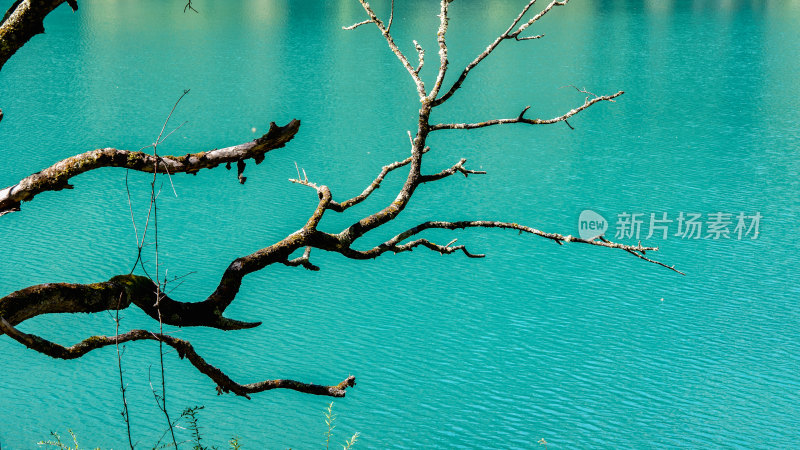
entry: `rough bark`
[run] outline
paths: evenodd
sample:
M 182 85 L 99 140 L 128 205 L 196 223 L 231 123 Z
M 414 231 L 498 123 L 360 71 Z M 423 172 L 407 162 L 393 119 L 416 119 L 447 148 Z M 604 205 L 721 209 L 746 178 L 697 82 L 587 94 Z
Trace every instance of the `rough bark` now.
M 92 313 L 124 309 L 134 304 L 155 320 L 159 320 L 159 313 L 155 303 L 157 286 L 147 277 L 132 274 L 115 276 L 108 281 L 89 284 L 49 283 L 29 287 L 12 293 L 0 299 L 0 316 L 6 319 L 10 324 L 15 325 L 42 314 L 68 313 Z M 261 322 L 243 322 L 223 317 L 224 309 L 208 302 L 186 303 L 176 301 L 161 293 L 159 306 L 163 323 L 178 326 L 204 326 L 227 330 L 250 328 L 260 325 Z
M 267 152 L 282 147 L 293 138 L 299 129 L 300 120 L 293 120 L 284 126 L 279 127 L 272 123 L 268 132 L 259 138 L 249 142 L 225 148 L 177 156 L 156 156 L 139 151 L 131 151 L 106 148 L 90 151 L 65 159 L 42 171 L 25 178 L 15 185 L 0 190 L 0 216 L 19 210 L 22 202 L 31 201 L 36 195 L 46 191 L 55 191 L 74 188 L 69 182 L 71 178 L 85 172 L 104 167 L 116 167 L 152 173 L 156 166 L 161 173 L 196 173 L 203 168 L 211 169 L 223 164 L 238 163 L 239 180 L 243 179 L 241 172 L 244 168 L 244 161 L 252 159 L 258 164 L 262 162 Z
M 46 16 L 66 0 L 17 0 L 6 12 L 0 25 L 0 70 L 8 60 L 12 56 L 31 39 L 38 34 L 45 33 L 43 22 Z M 77 9 L 77 3 L 73 9 Z

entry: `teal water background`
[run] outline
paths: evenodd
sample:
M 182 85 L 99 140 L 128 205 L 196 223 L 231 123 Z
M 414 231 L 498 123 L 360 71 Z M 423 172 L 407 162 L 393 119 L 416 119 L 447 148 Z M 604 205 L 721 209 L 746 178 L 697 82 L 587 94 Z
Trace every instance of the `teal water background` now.
M 496 230 L 429 233 L 443 244 L 456 237 L 485 260 L 420 251 L 360 262 L 318 252 L 311 254 L 320 272 L 277 266 L 249 276 L 227 316 L 265 322 L 253 330 L 180 329 L 175 336 L 190 340 L 201 354 L 242 383 L 282 377 L 332 384 L 353 373 L 359 385 L 335 402 L 337 443 L 360 430 L 359 448 L 536 448 L 543 437 L 551 448 L 791 448 L 800 434 L 800 311 L 797 298 L 800 145 L 800 3 L 785 1 L 576 1 L 553 11 L 533 29 L 545 39 L 505 43 L 470 76 L 463 89 L 433 115 L 436 122 L 469 121 L 515 116 L 528 104 L 530 117 L 553 117 L 583 102 L 570 83 L 597 93 L 627 92 L 615 102 L 596 105 L 569 122 L 575 127 L 514 125 L 473 131 L 441 131 L 431 137 L 423 170 L 434 173 L 464 157 L 489 175 L 452 178 L 422 187 L 400 219 L 366 237 L 363 246 L 380 242 L 411 225 L 426 220 L 496 219 L 523 223 L 549 231 L 577 234 L 579 212 L 592 208 L 613 223 L 618 213 L 731 213 L 762 214 L 759 239 L 650 239 L 662 249 L 653 256 L 687 272 L 685 277 L 617 251 L 553 242 Z M 136 150 L 152 142 L 176 98 L 189 88 L 171 123 L 189 122 L 161 145 L 160 152 L 180 154 L 241 143 L 265 132 L 270 121 L 303 120 L 300 132 L 289 145 L 246 169 L 247 183 L 239 186 L 235 174 L 221 169 L 173 177 L 176 199 L 166 178 L 159 211 L 160 262 L 171 277 L 190 273 L 171 295 L 181 301 L 205 299 L 230 261 L 270 244 L 302 226 L 317 202 L 313 190 L 288 183 L 298 163 L 314 182 L 328 184 L 338 200 L 360 193 L 385 164 L 408 156 L 407 129 L 415 129 L 417 101 L 413 83 L 374 27 L 340 29 L 365 18 L 357 1 L 194 1 L 201 14 L 183 14 L 183 2 L 86 0 L 76 15 L 63 5 L 45 21 L 47 33 L 34 38 L 0 71 L 0 188 L 70 155 L 105 146 Z M 129 270 L 137 251 L 125 193 L 125 171 L 106 168 L 76 177 L 74 190 L 43 194 L 17 213 L 0 218 L 0 296 L 43 282 L 97 282 Z M 53 361 L 1 336 L 0 443 L 3 449 L 28 449 L 52 430 L 74 429 L 84 446 L 126 448 L 115 353 L 110 347 L 75 361 Z M 320 448 L 324 443 L 324 410 L 330 399 L 280 391 L 261 393 L 251 399 L 216 395 L 212 383 L 172 353 L 166 357 L 168 400 L 173 417 L 186 406 L 205 405 L 199 419 L 209 443 L 239 436 L 247 448 Z M 457 1 L 451 5 L 449 80 L 511 22 L 524 1 Z M 164 428 L 150 390 L 148 371 L 157 379 L 158 349 L 151 342 L 128 344 L 123 357 L 135 440 L 151 445 Z M 426 82 L 433 83 L 438 5 L 418 0 L 398 2 L 393 32 L 402 49 L 413 57 L 412 38 L 427 50 Z M 108 314 L 32 318 L 19 327 L 67 345 L 94 334 L 114 334 L 114 322 Z M 404 175 L 397 173 L 369 200 L 342 217 L 329 212 L 321 227 L 332 232 L 392 201 Z M 146 211 L 151 175 L 130 173 L 130 185 L 140 229 Z M 138 310 L 124 311 L 123 328 L 158 327 Z M 374 2 L 381 15 L 389 2 Z

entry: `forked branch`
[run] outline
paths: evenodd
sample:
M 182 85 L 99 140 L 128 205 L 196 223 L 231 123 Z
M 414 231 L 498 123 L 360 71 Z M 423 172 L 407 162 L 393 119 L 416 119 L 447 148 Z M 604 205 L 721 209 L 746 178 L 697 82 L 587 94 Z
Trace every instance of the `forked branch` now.
M 683 275 L 684 273 L 670 266 L 645 256 L 646 252 L 658 251 L 658 247 L 651 247 L 643 246 L 639 243 L 635 245 L 624 244 L 610 241 L 601 236 L 593 239 L 585 239 L 573 236 L 547 232 L 531 227 L 510 222 L 492 221 L 459 221 L 455 222 L 441 221 L 428 221 L 411 228 L 368 250 L 361 251 L 349 248 L 337 250 L 345 256 L 354 259 L 370 259 L 375 258 L 386 252 L 398 253 L 411 250 L 421 245 L 444 254 L 449 254 L 459 250 L 471 257 L 483 257 L 483 254 L 472 254 L 463 246 L 451 247 L 455 240 L 444 246 L 433 243 L 425 239 L 420 239 L 404 244 L 402 243 L 408 239 L 426 230 L 433 229 L 443 229 L 452 230 L 472 228 L 492 228 L 509 229 L 534 235 L 551 240 L 562 246 L 563 242 L 572 243 L 578 243 L 607 248 L 622 250 L 644 260 L 661 266 Z
M 328 209 L 337 212 L 343 212 L 349 208 L 362 202 L 368 198 L 374 191 L 380 187 L 385 177 L 391 172 L 402 167 L 406 166 L 412 162 L 413 157 L 409 157 L 403 160 L 394 162 L 385 166 L 383 166 L 381 171 L 374 181 L 358 195 L 340 203 L 333 201 L 328 205 Z M 431 148 L 427 147 L 422 150 L 423 153 L 428 152 Z M 303 184 L 298 180 L 291 180 L 291 181 Z M 316 185 L 311 186 L 316 188 Z
M 433 100 L 432 105 L 437 106 L 448 100 L 461 86 L 470 72 L 496 49 L 503 40 L 514 39 L 518 41 L 522 40 L 537 39 L 544 35 L 534 36 L 530 38 L 520 38 L 519 35 L 534 23 L 539 20 L 550 11 L 553 7 L 565 5 L 569 0 L 559 1 L 553 0 L 539 13 L 515 30 L 517 26 L 537 0 L 530 0 L 525 6 L 520 13 L 504 33 L 499 36 L 481 53 L 472 61 L 468 64 L 447 92 L 439 98 Z
M 462 173 L 466 177 L 470 174 L 486 174 L 486 171 L 478 171 L 464 168 L 464 164 L 468 161 L 463 157 L 460 161 L 451 167 L 440 172 L 435 174 L 429 175 L 424 175 L 420 177 L 420 183 L 426 183 L 439 180 L 450 176 L 456 173 Z

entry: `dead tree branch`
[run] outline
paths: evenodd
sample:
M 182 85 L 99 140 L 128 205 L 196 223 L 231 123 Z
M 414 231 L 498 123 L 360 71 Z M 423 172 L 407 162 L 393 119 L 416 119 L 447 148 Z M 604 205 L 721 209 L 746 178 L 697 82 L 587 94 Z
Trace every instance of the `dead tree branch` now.
M 306 247 L 302 256 L 289 260 L 283 261 L 282 263 L 287 266 L 295 267 L 300 266 L 312 271 L 318 271 L 321 269 L 310 262 L 310 252 L 312 247 Z
M 50 283 L 33 286 L 16 291 L 0 298 L 0 314 L 13 325 L 43 314 L 68 313 L 93 313 L 126 309 L 133 303 L 154 320 L 158 320 L 158 308 L 153 304 L 157 288 L 155 283 L 145 276 L 133 275 L 118 275 L 105 282 L 86 284 Z M 260 322 L 244 322 L 223 317 L 224 308 L 219 308 L 214 304 L 201 302 L 195 303 L 185 303 L 176 301 L 162 293 L 159 304 L 165 324 L 177 326 L 203 326 L 227 330 L 250 328 L 260 325 Z
M 463 158 L 453 166 L 440 172 L 436 174 L 429 175 L 425 175 L 420 178 L 420 184 L 439 180 L 446 177 L 450 176 L 456 173 L 462 173 L 466 177 L 470 174 L 486 174 L 486 171 L 478 171 L 467 169 L 464 166 L 467 160 Z
M 252 159 L 258 164 L 263 161 L 265 154 L 270 151 L 282 147 L 294 137 L 300 127 L 300 121 L 294 119 L 285 126 L 279 127 L 272 123 L 268 132 L 259 138 L 249 142 L 230 147 L 178 156 L 164 156 L 152 155 L 139 151 L 135 152 L 110 148 L 94 150 L 65 159 L 42 171 L 25 178 L 15 185 L 0 190 L 0 216 L 19 210 L 22 202 L 31 200 L 37 195 L 46 191 L 56 191 L 73 188 L 69 181 L 72 177 L 88 171 L 104 167 L 119 167 L 144 172 L 153 173 L 157 167 L 161 167 L 170 174 L 183 173 L 195 173 L 204 168 L 213 168 L 223 164 L 237 163 L 243 168 L 244 160 Z
M 418 187 L 460 173 L 465 175 L 485 173 L 465 168 L 466 158 L 437 173 L 422 175 L 423 156 L 431 149 L 426 144 L 430 132 L 447 129 L 471 129 L 510 123 L 545 124 L 563 122 L 599 102 L 611 102 L 624 92 L 599 97 L 584 89 L 578 89 L 587 96 L 583 104 L 560 116 L 550 119 L 526 119 L 527 106 L 516 118 L 489 120 L 477 123 L 430 123 L 432 110 L 447 100 L 461 87 L 469 72 L 479 64 L 504 40 L 530 40 L 541 36 L 519 36 L 556 6 L 565 5 L 567 1 L 552 1 L 534 17 L 524 20 L 536 0 L 529 1 L 508 28 L 464 69 L 453 85 L 440 97 L 449 62 L 446 35 L 448 29 L 450 0 L 440 0 L 437 40 L 439 48 L 439 68 L 431 92 L 427 92 L 419 73 L 424 63 L 424 53 L 418 44 L 419 65 L 414 68 L 396 44 L 389 29 L 394 18 L 393 1 L 388 26 L 384 24 L 364 0 L 359 0 L 369 18 L 344 29 L 353 29 L 373 22 L 415 83 L 420 102 L 416 133 L 410 133 L 410 156 L 384 166 L 378 175 L 359 195 L 340 202 L 334 201 L 332 192 L 326 185 L 309 181 L 304 171 L 291 181 L 314 188 L 318 201 L 304 226 L 277 242 L 231 261 L 212 293 L 200 302 L 179 302 L 163 294 L 159 280 L 133 274 L 116 276 L 105 282 L 90 284 L 50 283 L 22 289 L 0 298 L 0 331 L 33 349 L 50 356 L 69 359 L 79 357 L 94 349 L 129 341 L 154 340 L 170 346 L 216 383 L 219 392 L 233 392 L 242 396 L 277 388 L 285 388 L 318 395 L 343 396 L 346 388 L 355 385 L 352 375 L 336 386 L 311 385 L 290 380 L 271 380 L 250 384 L 238 384 L 198 355 L 189 343 L 161 333 L 137 330 L 111 337 L 96 336 L 67 348 L 15 329 L 16 325 L 39 314 L 114 311 L 136 305 L 152 318 L 165 324 L 179 326 L 203 326 L 232 330 L 258 326 L 261 322 L 246 322 L 223 317 L 225 310 L 236 298 L 245 276 L 275 264 L 319 270 L 310 260 L 312 248 L 360 260 L 373 259 L 387 252 L 400 253 L 422 247 L 444 254 L 460 252 L 469 257 L 480 258 L 454 239 L 444 246 L 417 235 L 429 229 L 452 230 L 472 228 L 513 230 L 541 237 L 559 243 L 576 243 L 625 251 L 645 261 L 657 264 L 680 273 L 675 268 L 644 256 L 659 248 L 610 242 L 601 236 L 590 240 L 544 231 L 518 223 L 484 220 L 454 221 L 425 221 L 386 240 L 380 245 L 364 250 L 354 248 L 361 237 L 398 217 L 407 207 Z M 265 152 L 285 145 L 298 131 L 299 121 L 294 120 L 284 127 L 271 126 L 269 133 L 254 141 L 229 148 L 180 156 L 162 156 L 112 149 L 102 149 L 69 158 L 0 192 L 0 214 L 18 209 L 21 203 L 42 192 L 70 188 L 70 177 L 101 167 L 122 167 L 145 172 L 194 173 L 201 169 L 236 162 L 240 181 L 246 159 L 262 162 Z M 343 213 L 353 206 L 366 201 L 390 173 L 404 167 L 408 169 L 404 183 L 391 203 L 359 218 L 336 234 L 318 229 L 327 210 Z M 302 257 L 290 258 L 302 249 Z
M 473 254 L 467 251 L 464 246 L 451 247 L 455 240 L 444 246 L 432 243 L 424 238 L 404 244 L 402 242 L 428 229 L 442 229 L 453 230 L 471 228 L 491 228 L 510 229 L 534 235 L 551 240 L 562 246 L 563 242 L 572 243 L 580 243 L 595 246 L 623 250 L 641 259 L 664 267 L 683 275 L 684 273 L 677 270 L 673 267 L 645 257 L 647 251 L 658 251 L 658 247 L 647 247 L 640 244 L 630 245 L 610 241 L 601 236 L 597 238 L 589 240 L 573 236 L 547 232 L 531 227 L 514 223 L 495 221 L 460 221 L 456 222 L 436 221 L 427 221 L 396 235 L 378 246 L 365 251 L 361 251 L 351 248 L 349 244 L 344 248 L 327 246 L 323 245 L 318 248 L 338 252 L 349 258 L 362 260 L 375 258 L 386 252 L 398 253 L 411 250 L 416 247 L 421 245 L 444 254 L 449 254 L 459 250 L 471 257 L 483 257 L 483 254 Z
M 186 4 L 184 8 L 184 13 L 185 13 L 188 11 L 186 10 L 190 10 L 196 13 L 200 13 L 193 7 L 192 2 L 192 0 L 189 0 Z
M 195 368 L 213 381 L 219 394 L 231 392 L 237 395 L 250 399 L 250 394 L 276 389 L 289 389 L 308 394 L 338 397 L 344 397 L 346 388 L 355 386 L 355 377 L 350 376 L 337 385 L 326 386 L 285 379 L 267 380 L 249 384 L 240 384 L 234 381 L 221 370 L 209 363 L 199 355 L 189 342 L 166 334 L 137 329 L 115 336 L 92 336 L 70 347 L 65 347 L 35 335 L 23 333 L 0 316 L 0 330 L 13 339 L 33 350 L 57 359 L 73 359 L 81 357 L 93 350 L 122 343 L 143 340 L 152 340 L 166 344 L 175 349 L 181 359 L 187 359 Z
M 521 123 L 533 125 L 551 124 L 564 121 L 595 104 L 602 101 L 614 101 L 613 99 L 623 94 L 623 90 L 611 95 L 597 96 L 591 99 L 586 99 L 583 105 L 575 108 L 560 116 L 549 119 L 528 119 L 523 116 L 531 106 L 526 106 L 516 118 L 500 119 L 494 119 L 476 123 L 464 123 L 436 124 L 431 127 L 431 131 L 447 129 L 473 129 L 496 125 L 507 124 Z

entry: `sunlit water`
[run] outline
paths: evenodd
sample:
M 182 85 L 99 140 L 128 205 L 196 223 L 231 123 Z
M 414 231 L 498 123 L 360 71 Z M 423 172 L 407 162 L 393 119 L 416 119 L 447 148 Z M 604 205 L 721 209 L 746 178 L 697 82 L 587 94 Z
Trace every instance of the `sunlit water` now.
M 501 219 L 577 235 L 579 213 L 589 208 L 606 218 L 612 238 L 621 213 L 643 213 L 642 241 L 662 248 L 653 256 L 687 273 L 685 277 L 618 251 L 552 242 L 498 230 L 429 233 L 443 244 L 456 237 L 485 260 L 416 251 L 362 263 L 315 251 L 319 273 L 281 266 L 248 276 L 228 316 L 265 322 L 260 328 L 232 333 L 200 328 L 174 331 L 241 383 L 281 377 L 333 384 L 354 373 L 359 384 L 333 407 L 338 416 L 333 443 L 361 431 L 360 448 L 537 448 L 541 438 L 552 448 L 786 448 L 796 446 L 800 428 L 800 372 L 798 258 L 800 61 L 800 4 L 791 1 L 575 2 L 555 10 L 531 31 L 545 39 L 504 43 L 433 118 L 443 122 L 513 117 L 530 104 L 529 117 L 553 117 L 583 102 L 584 97 L 566 84 L 603 94 L 626 90 L 616 103 L 598 104 L 566 124 L 533 127 L 518 125 L 471 131 L 443 131 L 431 137 L 425 171 L 438 171 L 465 157 L 488 176 L 455 177 L 422 187 L 399 220 L 365 237 L 364 247 L 427 219 Z M 257 166 L 248 163 L 245 186 L 223 169 L 162 179 L 158 227 L 161 269 L 171 277 L 189 274 L 171 295 L 186 302 L 206 298 L 230 261 L 270 244 L 303 225 L 316 204 L 314 190 L 287 183 L 299 164 L 313 181 L 329 185 L 338 200 L 359 193 L 387 163 L 406 157 L 417 104 L 413 83 L 374 28 L 340 29 L 365 18 L 358 2 L 194 1 L 199 14 L 183 13 L 183 2 L 84 1 L 76 15 L 63 5 L 46 20 L 47 34 L 34 38 L 0 71 L 0 188 L 65 157 L 99 147 L 138 149 L 154 141 L 173 102 L 189 88 L 170 125 L 189 121 L 160 147 L 160 152 L 179 154 L 239 143 L 265 132 L 270 121 L 303 120 L 298 137 Z M 0 221 L 0 295 L 43 282 L 96 282 L 129 271 L 137 250 L 125 193 L 125 171 L 107 168 L 76 177 L 74 190 L 45 194 Z M 53 361 L 1 336 L 0 443 L 3 449 L 31 449 L 52 430 L 74 429 L 83 446 L 126 447 L 115 350 L 109 347 L 75 361 Z M 187 406 L 205 405 L 198 418 L 207 444 L 238 436 L 247 448 L 320 448 L 324 443 L 326 399 L 283 390 L 258 394 L 252 400 L 216 395 L 212 383 L 171 352 L 166 358 L 168 406 L 174 418 Z M 524 1 L 453 2 L 448 82 L 506 26 Z M 152 397 L 148 374 L 157 385 L 158 350 L 151 341 L 126 345 L 123 360 L 134 439 L 147 449 L 166 427 Z M 410 57 L 414 38 L 427 50 L 426 82 L 432 84 L 436 59 L 436 2 L 398 1 L 393 34 Z M 693 239 L 675 236 L 681 213 L 731 214 L 760 215 L 759 235 Z M 107 314 L 33 318 L 19 327 L 68 345 L 93 334 L 114 334 L 114 320 Z M 344 216 L 329 213 L 321 227 L 332 232 L 390 202 L 404 177 L 398 172 L 369 200 Z M 146 212 L 150 175 L 131 173 L 129 182 L 140 234 Z M 651 213 L 672 219 L 668 237 L 646 237 Z M 124 311 L 122 328 L 158 327 L 139 311 Z M 388 13 L 388 2 L 377 2 L 378 13 Z

